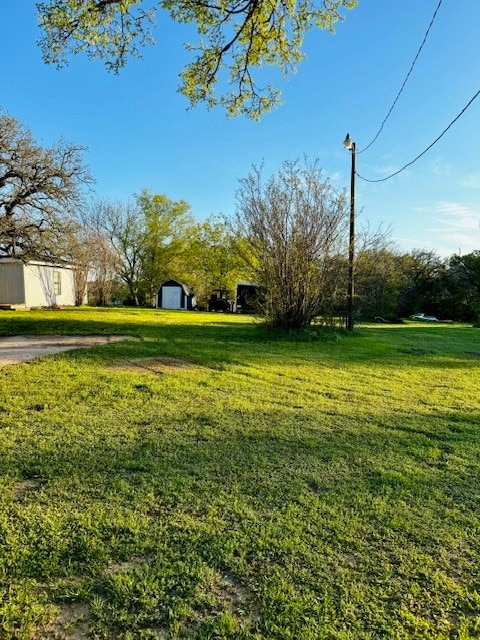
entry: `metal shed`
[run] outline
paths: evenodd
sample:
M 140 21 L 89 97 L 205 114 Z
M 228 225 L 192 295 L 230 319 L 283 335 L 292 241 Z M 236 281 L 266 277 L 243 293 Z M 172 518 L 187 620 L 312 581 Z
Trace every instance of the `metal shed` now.
M 175 280 L 169 280 L 162 283 L 158 289 L 157 296 L 156 307 L 166 309 L 189 310 L 195 309 L 196 305 L 195 294 L 184 284 Z
M 75 305 L 75 285 L 74 270 L 73 266 L 56 265 L 51 263 L 36 261 L 24 262 L 18 259 L 10 258 L 1 258 L 0 263 L 0 304 L 14 307 L 27 308 L 38 306 L 66 306 Z

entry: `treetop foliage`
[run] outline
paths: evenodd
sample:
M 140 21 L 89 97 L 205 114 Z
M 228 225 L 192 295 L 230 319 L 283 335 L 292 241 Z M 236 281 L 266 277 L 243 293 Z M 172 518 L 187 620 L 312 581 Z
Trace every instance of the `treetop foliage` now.
M 154 43 L 153 34 L 156 9 L 167 11 L 173 21 L 195 25 L 199 38 L 197 44 L 186 44 L 195 58 L 180 72 L 181 84 L 179 90 L 193 106 L 203 102 L 210 107 L 221 105 L 230 116 L 245 115 L 257 119 L 280 103 L 280 91 L 272 86 L 260 87 L 252 73 L 263 66 L 277 67 L 286 78 L 303 58 L 301 49 L 306 32 L 314 26 L 334 32 L 334 26 L 342 17 L 341 10 L 354 8 L 358 0 L 280 0 L 159 0 L 152 2 L 145 0 L 49 0 L 37 4 L 39 22 L 43 32 L 40 44 L 45 61 L 60 66 L 67 64 L 69 55 L 84 52 L 92 59 L 102 59 L 108 69 L 116 73 L 125 65 L 130 57 L 140 57 L 143 46 Z M 227 82 L 229 89 L 222 93 L 216 91 L 221 77 Z

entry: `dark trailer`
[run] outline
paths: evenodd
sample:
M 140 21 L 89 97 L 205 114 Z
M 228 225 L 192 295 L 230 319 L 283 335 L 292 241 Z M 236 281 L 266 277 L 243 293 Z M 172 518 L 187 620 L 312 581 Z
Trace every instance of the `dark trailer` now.
M 236 286 L 236 290 L 234 307 L 234 311 L 238 313 L 254 313 L 258 311 L 261 303 L 261 288 L 258 284 L 249 282 L 239 282 Z

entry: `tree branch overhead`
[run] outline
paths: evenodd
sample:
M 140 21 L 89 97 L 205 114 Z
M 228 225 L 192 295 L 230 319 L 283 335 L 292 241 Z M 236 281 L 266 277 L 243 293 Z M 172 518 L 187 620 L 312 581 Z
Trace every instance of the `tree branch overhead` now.
M 185 45 L 195 57 L 180 73 L 181 83 L 179 90 L 193 107 L 202 101 L 210 107 L 222 106 L 230 116 L 245 115 L 257 119 L 280 103 L 280 91 L 273 86 L 259 87 L 253 72 L 265 66 L 276 67 L 287 77 L 303 58 L 301 48 L 306 32 L 313 27 L 333 31 L 336 23 L 344 18 L 342 11 L 355 7 L 358 0 L 322 0 L 318 5 L 311 0 L 227 0 L 217 3 L 199 0 L 159 0 L 151 3 L 145 0 L 50 0 L 36 5 L 43 34 L 39 42 L 45 61 L 61 67 L 68 63 L 69 55 L 84 52 L 89 58 L 102 60 L 110 71 L 117 73 L 126 65 L 130 57 L 141 57 L 142 48 L 154 42 L 153 36 L 156 10 L 164 10 L 175 22 L 193 24 L 200 38 L 196 45 Z M 220 85 L 228 88 L 219 90 Z

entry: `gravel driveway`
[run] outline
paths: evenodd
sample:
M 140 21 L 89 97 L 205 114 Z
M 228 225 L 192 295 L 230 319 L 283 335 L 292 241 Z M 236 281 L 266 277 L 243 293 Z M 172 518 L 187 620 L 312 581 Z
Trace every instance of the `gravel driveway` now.
M 59 353 L 70 350 L 87 347 L 122 341 L 128 339 L 126 336 L 68 336 L 50 335 L 48 336 L 24 336 L 4 337 L 0 338 L 0 367 L 3 366 L 28 361 L 38 357 Z

